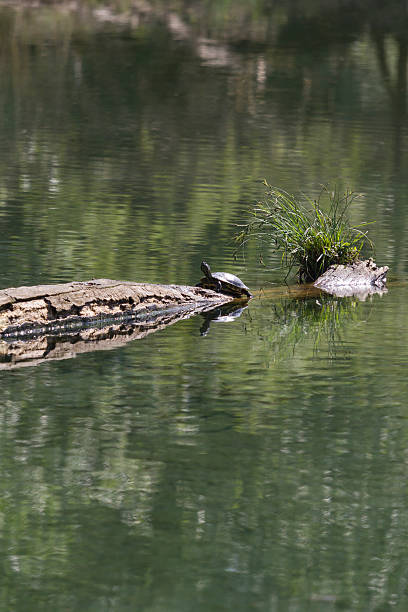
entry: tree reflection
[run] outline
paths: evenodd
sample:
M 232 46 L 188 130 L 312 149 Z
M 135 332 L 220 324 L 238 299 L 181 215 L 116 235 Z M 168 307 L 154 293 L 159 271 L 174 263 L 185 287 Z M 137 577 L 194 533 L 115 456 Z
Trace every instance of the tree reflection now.
M 367 183 L 366 177 L 381 174 L 381 188 L 396 201 L 394 228 L 402 233 L 405 227 L 403 195 L 398 200 L 397 191 L 405 179 L 398 170 L 404 167 L 403 129 L 406 106 L 406 9 L 397 1 L 386 6 L 351 1 L 346 9 L 336 3 L 262 3 L 210 3 L 204 12 L 201 2 L 180 7 L 177 18 L 157 3 L 149 13 L 143 11 L 137 20 L 110 18 L 91 7 L 79 14 L 47 6 L 35 10 L 2 8 L 0 18 L 1 37 L 0 60 L 5 85 L 0 94 L 2 113 L 0 128 L 8 144 L 0 156 L 1 228 L 8 241 L 1 265 L 13 283 L 105 276 L 176 282 L 195 278 L 196 251 L 203 245 L 215 254 L 218 244 L 228 244 L 232 224 L 240 220 L 249 203 L 260 195 L 252 180 L 267 176 L 277 184 L 312 192 L 336 171 L 336 178 L 361 190 Z M 384 215 L 380 202 L 355 211 L 356 222 L 376 217 Z M 379 150 L 377 125 L 387 123 L 390 116 L 394 127 L 389 137 Z M 374 239 L 381 251 L 388 236 L 380 234 Z M 402 239 L 392 265 L 401 260 Z M 168 253 L 187 253 L 187 257 L 169 258 Z M 381 96 L 386 92 L 389 106 Z

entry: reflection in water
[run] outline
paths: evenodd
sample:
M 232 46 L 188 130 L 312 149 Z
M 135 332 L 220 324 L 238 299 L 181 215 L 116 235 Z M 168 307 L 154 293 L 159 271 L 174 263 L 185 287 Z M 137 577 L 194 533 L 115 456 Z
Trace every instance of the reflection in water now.
M 149 335 L 201 312 L 204 320 L 200 328 L 201 337 L 208 335 L 211 323 L 230 323 L 237 320 L 249 306 L 232 302 L 216 308 L 205 306 L 194 306 L 176 307 L 142 315 L 123 315 L 115 317 L 63 322 L 59 325 L 53 324 L 49 330 L 36 327 L 4 336 L 0 346 L 0 369 L 39 365 L 47 361 L 72 358 L 86 352 L 121 348 L 130 341 L 143 339 Z M 299 287 L 299 297 L 266 301 L 263 311 L 263 317 L 256 320 L 264 322 L 268 328 L 266 332 L 249 324 L 247 330 L 270 340 L 271 346 L 270 354 L 276 356 L 284 349 L 280 359 L 286 359 L 288 351 L 294 353 L 296 345 L 307 337 L 314 336 L 316 348 L 322 340 L 328 341 L 330 355 L 335 352 L 336 344 L 340 342 L 340 330 L 347 323 L 357 307 L 357 300 L 362 301 L 362 294 L 355 295 L 353 300 L 344 300 L 334 299 L 323 292 L 318 298 L 303 298 L 302 293 L 308 294 L 307 286 L 304 291 Z M 364 298 L 374 294 L 367 291 Z M 376 291 L 381 295 L 386 292 Z
M 396 585 L 405 584 L 404 558 L 407 530 L 406 493 L 404 483 L 407 430 L 401 398 L 401 373 L 406 366 L 391 358 L 396 345 L 392 333 L 407 337 L 408 327 L 383 329 L 383 367 L 376 359 L 379 322 L 389 320 L 390 293 L 385 299 L 362 302 L 324 297 L 323 307 L 311 299 L 262 305 L 255 299 L 233 325 L 220 325 L 201 343 L 197 338 L 199 319 L 191 319 L 118 350 L 82 355 L 75 360 L 51 363 L 26 371 L 4 372 L 0 427 L 2 512 L 6 519 L 1 528 L 3 579 L 14 605 L 7 608 L 24 610 L 28 589 L 32 589 L 38 610 L 52 600 L 53 608 L 102 609 L 108 594 L 118 610 L 155 607 L 160 610 L 191 610 L 191 603 L 206 612 L 226 600 L 243 612 L 254 606 L 268 611 L 329 601 L 350 609 L 362 609 L 390 600 Z M 332 360 L 326 358 L 323 344 L 313 356 L 314 330 L 326 330 L 322 320 L 327 319 L 327 329 L 342 329 L 343 341 Z M 283 339 L 280 360 L 264 368 L 263 355 L 272 353 L 266 334 L 284 335 L 288 349 L 284 360 Z M 394 312 L 407 293 L 394 294 Z M 390 547 L 396 562 L 388 562 Z
M 354 288 L 347 285 L 329 289 L 323 289 L 321 290 L 340 298 L 349 297 L 354 297 L 361 301 L 365 301 L 369 297 L 378 294 L 380 297 L 388 292 L 388 290 L 385 286 L 381 288 L 377 287 L 373 285 L 359 288 Z
M 0 369 L 13 369 L 17 367 L 39 365 L 47 361 L 73 358 L 83 353 L 98 350 L 107 350 L 121 348 L 130 341 L 143 339 L 150 334 L 164 329 L 170 325 L 189 318 L 199 313 L 204 313 L 213 306 L 194 303 L 193 304 L 163 308 L 159 310 L 142 313 L 82 318 L 54 321 L 45 327 L 27 326 L 20 330 L 0 335 Z
M 314 353 L 325 347 L 329 358 L 333 358 L 343 346 L 342 331 L 349 326 L 352 321 L 358 321 L 358 314 L 359 300 L 355 297 L 339 299 L 322 292 L 318 298 L 294 299 L 286 298 L 273 303 L 267 301 L 262 312 L 248 327 L 251 332 L 262 338 L 270 364 L 286 360 L 289 356 L 294 356 L 304 343 L 312 344 Z
M 254 299 L 232 325 L 212 325 L 204 342 L 198 338 L 202 317 L 190 318 L 113 351 L 84 352 L 75 359 L 52 360 L 38 368 L 2 370 L 0 414 L 0 558 L 2 573 L 0 608 L 7 610 L 128 610 L 189 611 L 247 610 L 406 610 L 408 507 L 406 484 L 408 436 L 408 352 L 407 287 L 401 284 L 363 302 L 320 295 L 294 300 L 284 297 Z M 202 256 L 258 286 L 282 283 L 282 271 L 260 270 L 255 251 L 248 250 L 246 264 L 234 262 L 231 236 L 253 202 L 262 196 L 262 178 L 291 192 L 319 193 L 321 183 L 337 183 L 366 194 L 352 211 L 352 223 L 375 220 L 370 235 L 377 247 L 376 259 L 402 277 L 407 270 L 406 75 L 406 8 L 403 2 L 224 2 L 179 2 L 177 13 L 169 13 L 160 1 L 121 13 L 93 3 L 77 12 L 63 6 L 0 8 L 0 258 L 3 287 L 106 276 L 143 281 L 195 283 Z
M 205 336 L 209 333 L 210 327 L 211 322 L 223 322 L 223 323 L 235 321 L 243 313 L 247 306 L 243 306 L 239 304 L 234 303 L 230 303 L 220 307 L 216 308 L 204 314 L 204 321 L 200 329 L 200 335 Z
M 404 167 L 406 126 L 394 108 L 406 108 L 403 80 L 404 59 L 401 6 L 395 2 L 384 21 L 381 7 L 367 9 L 356 1 L 348 10 L 296 3 L 288 7 L 265 8 L 262 17 L 242 3 L 220 23 L 216 3 L 203 15 L 197 4 L 184 13 L 144 12 L 134 21 L 137 9 L 117 20 L 103 12 L 61 12 L 57 21 L 51 7 L 18 12 L 2 7 L 0 18 L 2 37 L 0 65 L 5 81 L 14 85 L 0 91 L 0 131 L 8 137 L 7 145 L 0 150 L 1 225 L 6 242 L 1 252 L 4 286 L 102 276 L 159 282 L 192 282 L 203 251 L 227 270 L 231 264 L 233 224 L 241 221 L 250 203 L 261 196 L 261 187 L 253 181 L 264 177 L 290 191 L 318 193 L 320 184 L 336 181 L 368 195 L 353 212 L 353 223 L 377 218 L 371 234 L 381 261 L 402 272 L 407 261 L 404 236 L 406 199 L 405 178 L 398 170 Z M 218 63 L 214 69 L 201 54 L 202 29 Z M 260 274 L 250 251 L 251 278 Z M 394 84 L 391 67 L 394 61 L 398 73 Z M 226 40 L 232 61 L 225 60 Z M 371 26 L 372 37 L 364 35 Z
M 163 330 L 170 325 L 188 319 L 200 312 L 204 320 L 200 328 L 200 336 L 208 336 L 211 323 L 230 323 L 238 320 L 248 307 L 236 302 L 232 302 L 215 308 L 201 305 L 180 306 L 140 315 L 123 315 L 107 318 L 98 317 L 87 320 L 70 321 L 49 325 L 50 329 L 36 327 L 4 335 L 0 344 L 0 370 L 26 366 L 40 365 L 46 361 L 72 358 L 87 352 L 122 348 L 130 341 L 143 339 L 150 334 Z M 336 299 L 323 292 L 317 297 L 307 298 L 309 287 L 297 288 L 298 297 L 264 300 L 262 317 L 257 318 L 258 325 L 262 320 L 261 327 L 254 326 L 253 321 L 247 325 L 247 330 L 268 340 L 271 348 L 267 350 L 274 359 L 286 359 L 288 352 L 294 354 L 297 344 L 314 336 L 316 351 L 322 342 L 327 342 L 329 355 L 335 354 L 337 345 L 341 343 L 341 329 L 350 322 L 350 318 L 356 318 L 356 309 L 359 301 L 363 301 L 376 293 L 383 295 L 386 291 L 370 291 L 351 293 L 352 299 Z M 266 324 L 267 330 L 261 328 Z

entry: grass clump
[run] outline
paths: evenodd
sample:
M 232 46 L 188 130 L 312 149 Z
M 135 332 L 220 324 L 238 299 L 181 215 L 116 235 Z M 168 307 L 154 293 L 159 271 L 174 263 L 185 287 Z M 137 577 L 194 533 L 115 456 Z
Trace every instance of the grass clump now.
M 306 198 L 304 204 L 285 191 L 272 187 L 264 180 L 267 191 L 265 201 L 257 203 L 252 211 L 252 218 L 235 237 L 241 246 L 250 238 L 254 237 L 264 244 L 271 245 L 276 249 L 282 251 L 282 263 L 289 267 L 288 275 L 293 267 L 297 268 L 300 282 L 313 282 L 333 264 L 350 264 L 357 260 L 363 247 L 367 243 L 372 246 L 366 232 L 359 229 L 367 223 L 351 226 L 348 219 L 348 208 L 358 195 L 348 190 L 342 194 L 337 188 L 333 191 L 323 188 L 317 201 Z

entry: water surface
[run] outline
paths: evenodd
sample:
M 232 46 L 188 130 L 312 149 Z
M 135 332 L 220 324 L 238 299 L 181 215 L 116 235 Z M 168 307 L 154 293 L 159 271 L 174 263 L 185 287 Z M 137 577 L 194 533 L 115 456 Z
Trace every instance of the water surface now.
M 114 350 L 98 350 L 32 367 L 1 370 L 3 400 L 0 407 L 0 553 L 2 568 L 0 606 L 2 610 L 280 610 L 406 610 L 408 603 L 405 551 L 408 543 L 406 371 L 408 338 L 405 228 L 407 224 L 406 15 L 396 2 L 385 12 L 356 2 L 340 13 L 324 4 L 236 3 L 234 9 L 223 3 L 194 3 L 175 12 L 114 12 L 84 9 L 79 13 L 48 6 L 35 9 L 0 6 L 0 210 L 2 287 L 103 277 L 141 281 L 196 283 L 204 256 L 215 268 L 238 274 L 257 294 L 240 316 L 231 322 L 212 321 L 207 329 L 203 316 L 192 318 Z M 263 197 L 262 178 L 289 191 L 317 196 L 323 182 L 351 188 L 362 194 L 350 212 L 354 223 L 372 219 L 377 262 L 391 267 L 389 292 L 360 301 L 354 298 L 304 297 L 275 289 L 284 284 L 279 255 L 264 250 L 262 267 L 255 242 L 234 260 L 233 233 L 253 203 Z

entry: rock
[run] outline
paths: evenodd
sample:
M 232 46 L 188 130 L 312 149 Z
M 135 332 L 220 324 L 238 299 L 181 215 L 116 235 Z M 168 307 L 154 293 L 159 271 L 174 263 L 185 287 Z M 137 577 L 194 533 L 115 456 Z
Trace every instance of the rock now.
M 385 287 L 386 283 L 386 275 L 388 271 L 388 266 L 378 267 L 371 258 L 363 261 L 358 260 L 352 264 L 346 265 L 333 265 L 315 281 L 314 286 L 334 295 L 341 297 L 356 295 L 366 296 L 375 293 L 382 293 L 386 291 Z

